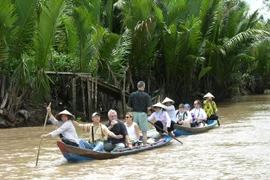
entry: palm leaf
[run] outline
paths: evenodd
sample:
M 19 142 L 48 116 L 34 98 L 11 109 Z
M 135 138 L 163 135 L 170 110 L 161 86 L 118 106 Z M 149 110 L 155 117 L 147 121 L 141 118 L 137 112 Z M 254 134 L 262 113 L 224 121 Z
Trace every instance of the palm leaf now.
M 24 52 L 26 47 L 32 45 L 32 43 L 36 26 L 36 17 L 37 19 L 36 12 L 35 12 L 37 4 L 37 0 L 29 0 L 27 1 L 15 0 L 14 3 L 16 9 L 16 13 L 18 16 L 18 21 L 17 19 L 16 24 L 18 27 L 18 34 L 17 34 L 15 42 L 13 42 L 12 52 L 12 56 L 13 56 L 18 59 L 21 57 Z
M 12 4 L 10 0 L 1 0 L 0 3 L 0 62 L 7 60 L 9 56 L 9 48 L 17 34 L 17 30 L 14 25 L 17 19 L 17 16 L 13 13 L 15 13 L 15 8 L 13 4 Z
M 206 67 L 202 69 L 200 73 L 198 78 L 199 80 L 204 76 L 211 71 L 212 67 Z
M 64 9 L 64 0 L 59 0 L 55 1 L 50 1 L 46 3 L 46 7 L 44 5 L 40 15 L 40 20 L 39 20 L 37 32 L 34 43 L 35 55 L 35 63 L 38 68 L 42 68 L 46 66 L 46 63 L 50 54 L 50 53 L 53 41 L 54 43 L 55 31 L 61 16 Z
M 49 81 L 49 77 L 46 75 L 45 70 L 54 40 L 55 31 L 64 9 L 64 0 L 56 0 L 58 1 L 54 1 L 44 2 L 39 21 L 34 43 L 35 55 L 35 59 L 34 64 L 37 68 L 38 69 L 34 83 L 35 83 L 35 97 L 34 95 L 35 100 L 40 101 L 46 99 L 49 93 L 50 87 Z

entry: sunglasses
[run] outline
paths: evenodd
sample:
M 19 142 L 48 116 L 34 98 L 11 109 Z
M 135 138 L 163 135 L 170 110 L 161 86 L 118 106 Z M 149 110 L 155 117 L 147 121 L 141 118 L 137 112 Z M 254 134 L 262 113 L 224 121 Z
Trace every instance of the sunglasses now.
M 126 119 L 131 117 L 129 117 L 129 116 L 125 116 Z

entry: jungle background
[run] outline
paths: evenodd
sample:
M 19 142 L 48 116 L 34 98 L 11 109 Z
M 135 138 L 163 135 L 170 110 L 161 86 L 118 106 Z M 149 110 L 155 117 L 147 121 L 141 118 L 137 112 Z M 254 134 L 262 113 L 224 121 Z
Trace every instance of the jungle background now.
M 269 88 L 270 77 L 269 21 L 257 11 L 250 13 L 248 4 L 240 0 L 95 0 L 0 0 L 0 127 L 11 127 L 41 125 L 44 120 L 45 108 L 48 103 L 55 100 L 56 95 L 63 105 L 56 108 L 70 108 L 70 78 L 61 78 L 56 72 L 87 73 L 96 78 L 130 93 L 135 90 L 137 82 L 141 80 L 146 82 L 146 90 L 155 101 L 159 95 L 167 96 L 175 100 L 176 104 L 190 102 L 197 98 L 201 98 L 205 93 L 210 92 L 215 95 L 217 101 L 229 98 L 237 99 L 243 94 L 249 93 L 258 94 Z M 49 76 L 47 71 L 55 71 L 57 76 Z M 269 8 L 269 1 L 265 0 L 265 8 Z

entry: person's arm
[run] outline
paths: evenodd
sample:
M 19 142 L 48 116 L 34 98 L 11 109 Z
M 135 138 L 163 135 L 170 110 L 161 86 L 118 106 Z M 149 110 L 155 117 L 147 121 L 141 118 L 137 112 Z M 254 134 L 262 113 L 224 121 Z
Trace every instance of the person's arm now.
M 168 133 L 168 128 L 170 128 L 171 124 L 171 120 L 167 112 L 165 111 L 164 110 L 166 121 L 166 133 Z
M 117 123 L 116 119 L 115 122 L 113 119 L 110 123 L 110 126 L 109 123 L 105 125 L 108 127 L 109 131 L 110 130 L 114 127 L 115 123 L 116 125 Z
M 215 110 L 214 114 L 215 113 L 219 112 L 218 111 L 218 109 L 215 102 L 213 101 L 212 101 L 213 103 L 213 107 Z
M 203 109 L 202 114 L 202 118 L 201 116 L 199 120 L 204 121 L 202 120 L 206 121 L 207 119 L 207 115 L 205 111 Z
M 51 107 L 47 107 L 47 112 L 49 117 L 49 121 L 53 124 L 56 125 L 60 125 L 63 123 L 59 121 L 52 115 L 51 111 Z
M 123 135 L 119 134 L 121 135 L 116 135 L 112 132 L 104 125 L 105 126 L 101 125 L 103 126 L 102 129 L 105 136 L 106 136 L 110 135 L 108 136 L 112 137 L 116 139 L 120 139 L 123 138 Z
M 54 137 L 62 133 L 68 129 L 70 125 L 70 124 L 66 122 L 67 123 L 65 123 L 62 125 L 57 129 L 47 134 L 45 134 L 41 135 L 41 138 L 52 136 L 50 137 Z
M 81 129 L 86 132 L 90 132 L 90 128 L 89 124 L 81 124 L 74 120 L 72 121 L 73 125 L 76 125 L 74 126 L 79 127 Z
M 42 133 L 41 138 L 52 137 L 51 134 L 43 134 Z
M 125 138 L 129 148 L 132 149 L 133 147 L 129 136 L 127 135 L 126 134 Z
M 132 102 L 132 94 L 131 94 L 128 100 L 127 107 L 132 110 L 133 107 Z
M 123 124 L 125 123 L 121 123 L 121 133 L 124 137 L 125 136 L 126 143 L 127 143 L 129 148 L 132 149 L 133 147 L 129 136 L 128 135 L 127 129 L 125 125 Z
M 191 113 L 187 111 L 187 118 L 188 122 L 192 123 L 192 118 Z
M 137 138 L 138 141 L 140 138 L 139 128 L 136 122 L 134 125 L 134 126 Z
M 147 107 L 147 111 L 149 112 L 151 110 L 152 106 L 151 98 L 148 94 Z
M 155 119 L 155 114 L 154 116 L 155 112 L 151 114 L 149 118 L 148 116 L 148 121 L 151 121 Z

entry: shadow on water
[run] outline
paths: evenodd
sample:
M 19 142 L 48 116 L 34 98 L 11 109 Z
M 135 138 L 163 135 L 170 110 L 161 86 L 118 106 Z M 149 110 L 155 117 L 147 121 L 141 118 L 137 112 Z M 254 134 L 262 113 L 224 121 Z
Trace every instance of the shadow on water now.
M 179 139 L 185 143 L 181 145 L 173 139 L 170 145 L 157 149 L 115 159 L 77 163 L 68 163 L 63 157 L 56 145 L 56 140 L 47 139 L 42 142 L 42 148 L 40 153 L 39 164 L 35 168 L 35 163 L 42 127 L 36 127 L 9 129 L 0 129 L 0 135 L 1 139 L 0 146 L 0 179 L 108 179 L 214 179 L 268 179 L 270 175 L 267 169 L 270 164 L 269 158 L 270 154 L 268 148 L 270 144 L 270 127 L 268 126 L 270 113 L 269 95 L 244 96 L 239 103 L 230 101 L 218 104 L 219 110 L 219 114 L 221 126 L 206 133 L 192 136 L 180 137 Z M 87 139 L 87 135 L 78 129 L 79 136 Z M 46 132 L 53 131 L 54 126 L 46 126 Z

